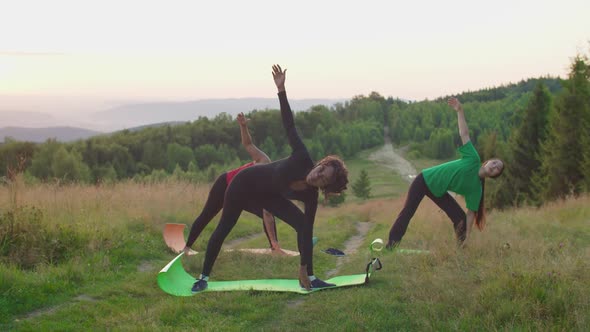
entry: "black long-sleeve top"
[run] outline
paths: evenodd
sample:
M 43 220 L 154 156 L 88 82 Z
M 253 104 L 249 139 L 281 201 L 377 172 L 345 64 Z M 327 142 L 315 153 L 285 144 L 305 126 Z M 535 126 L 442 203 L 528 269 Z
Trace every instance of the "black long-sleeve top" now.
M 263 203 L 272 201 L 272 197 L 280 196 L 286 199 L 298 200 L 304 203 L 303 220 L 297 221 L 302 223 L 301 234 L 298 233 L 298 244 L 301 254 L 301 264 L 310 266 L 312 261 L 312 242 L 313 226 L 317 209 L 318 197 L 318 191 L 316 187 L 307 186 L 306 189 L 297 191 L 292 189 L 290 185 L 301 180 L 305 180 L 314 165 L 309 153 L 298 134 L 294 124 L 294 118 L 285 92 L 279 92 L 279 97 L 282 120 L 292 151 L 289 157 L 266 164 L 256 165 L 245 169 L 238 173 L 226 191 L 224 208 L 238 205 L 264 208 L 272 212 L 273 207 Z M 285 216 L 290 218 L 295 216 L 291 215 Z
M 308 174 L 314 166 L 314 164 L 308 151 L 298 133 L 295 126 L 293 114 L 287 99 L 286 92 L 278 92 L 282 120 L 292 151 L 291 155 L 287 158 L 276 162 L 278 164 L 273 175 L 273 181 L 277 186 L 283 196 L 303 202 L 305 207 L 304 212 L 304 240 L 301 260 L 302 264 L 306 264 L 311 263 L 313 226 L 317 209 L 318 199 L 318 189 L 315 187 L 307 187 L 307 189 L 300 191 L 293 190 L 288 186 L 294 182 L 306 179 Z

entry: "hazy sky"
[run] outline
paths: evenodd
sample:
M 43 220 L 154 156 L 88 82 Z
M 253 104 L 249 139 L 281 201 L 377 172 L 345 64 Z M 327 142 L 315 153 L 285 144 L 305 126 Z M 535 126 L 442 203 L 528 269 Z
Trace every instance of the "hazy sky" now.
M 414 99 L 434 98 L 444 95 L 514 82 L 524 78 L 554 75 L 565 76 L 572 57 L 580 52 L 588 55 L 590 35 L 590 0 L 404 1 L 333 1 L 311 0 L 285 1 L 148 1 L 103 0 L 99 1 L 51 1 L 5 0 L 0 5 L 0 95 L 35 96 L 61 96 L 181 100 L 209 98 L 272 97 L 275 91 L 271 76 L 271 64 L 278 63 L 287 68 L 287 88 L 291 98 L 347 98 L 376 91 L 386 96 Z

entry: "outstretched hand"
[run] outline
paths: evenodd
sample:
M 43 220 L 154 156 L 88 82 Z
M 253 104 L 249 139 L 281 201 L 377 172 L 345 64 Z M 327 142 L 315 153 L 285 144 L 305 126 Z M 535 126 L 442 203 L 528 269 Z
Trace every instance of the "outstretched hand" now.
M 454 110 L 458 112 L 463 110 L 462 107 L 462 106 L 458 99 L 454 97 L 450 98 L 447 103 L 449 104 L 448 105 L 452 107 Z
M 237 122 L 238 122 L 240 126 L 246 126 L 249 119 L 246 118 L 243 113 L 239 113 L 237 116 Z
M 273 73 L 272 71 L 273 78 L 277 87 L 279 91 L 285 91 L 285 85 L 286 73 L 287 69 L 283 70 L 280 66 L 280 65 L 277 64 L 272 66 Z

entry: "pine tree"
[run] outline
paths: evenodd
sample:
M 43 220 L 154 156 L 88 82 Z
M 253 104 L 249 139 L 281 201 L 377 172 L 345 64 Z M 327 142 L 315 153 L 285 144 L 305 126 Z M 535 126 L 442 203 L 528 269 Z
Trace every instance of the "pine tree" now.
M 367 171 L 364 168 L 361 172 L 359 177 L 352 186 L 353 192 L 355 196 L 361 199 L 366 199 L 370 198 L 371 194 L 370 195 L 371 187 L 370 180 L 369 180 Z
M 580 140 L 584 149 L 582 153 L 582 163 L 581 168 L 583 180 L 583 188 L 586 192 L 590 192 L 590 92 L 590 88 L 588 88 L 586 96 L 586 110 L 585 117 L 582 119 L 584 128 L 582 134 L 582 136 Z M 587 78 L 590 77 L 590 62 L 587 56 L 585 58 Z M 586 81 L 588 87 L 588 78 Z
M 587 148 L 586 149 L 583 154 L 582 170 L 584 177 L 585 180 L 583 184 L 584 185 L 584 189 L 586 192 L 590 192 L 590 139 L 590 135 L 586 135 L 582 140 L 582 142 L 583 146 Z M 590 123 L 588 123 L 586 127 L 590 129 Z
M 532 186 L 531 179 L 531 175 L 539 171 L 541 166 L 541 143 L 546 140 L 548 127 L 548 119 L 551 108 L 551 96 L 548 90 L 543 83 L 539 82 L 535 88 L 533 95 L 526 108 L 523 119 L 520 126 L 517 130 L 511 141 L 512 149 L 512 160 L 507 166 L 508 171 L 506 175 L 511 184 L 511 193 L 513 202 L 519 205 L 525 201 L 534 201 L 538 196 Z
M 584 155 L 588 154 L 588 147 L 583 144 L 588 141 L 588 124 L 590 116 L 590 70 L 587 57 L 577 56 L 572 63 L 568 80 L 564 82 L 565 87 L 564 91 L 558 98 L 550 117 L 550 127 L 548 139 L 542 146 L 543 157 L 541 170 L 535 177 L 535 185 L 542 193 L 544 199 L 563 198 L 571 194 L 578 195 L 583 188 L 585 179 L 583 167 Z
M 481 156 L 484 161 L 493 158 L 497 158 L 498 154 L 498 134 L 494 131 L 492 132 L 486 132 L 482 134 L 479 141 L 481 145 Z

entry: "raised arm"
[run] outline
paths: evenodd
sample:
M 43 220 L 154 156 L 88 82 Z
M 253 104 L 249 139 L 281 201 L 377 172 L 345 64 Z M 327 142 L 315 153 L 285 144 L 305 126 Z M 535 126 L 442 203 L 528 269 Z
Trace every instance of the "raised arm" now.
M 247 120 L 242 112 L 237 116 L 237 120 L 240 126 L 241 136 L 241 140 L 242 144 L 251 157 L 253 161 L 257 164 L 263 164 L 270 163 L 270 159 L 264 152 L 259 149 L 253 144 L 251 136 L 247 124 Z
M 463 145 L 470 141 L 469 133 L 462 106 L 458 99 L 453 97 L 448 100 L 448 105 L 452 107 L 457 113 L 458 117 L 458 124 L 459 132 Z
M 285 92 L 285 87 L 286 73 L 287 69 L 283 70 L 278 64 L 272 66 L 273 72 L 273 77 L 275 84 L 277 87 L 279 93 L 281 92 Z
M 276 87 L 277 85 L 282 120 L 284 128 L 285 128 L 289 143 L 293 151 L 294 152 L 301 149 L 305 149 L 305 146 L 299 136 L 295 127 L 293 114 L 287 99 L 285 87 L 286 69 L 283 71 L 279 65 L 272 65 L 273 73 L 273 77 Z

